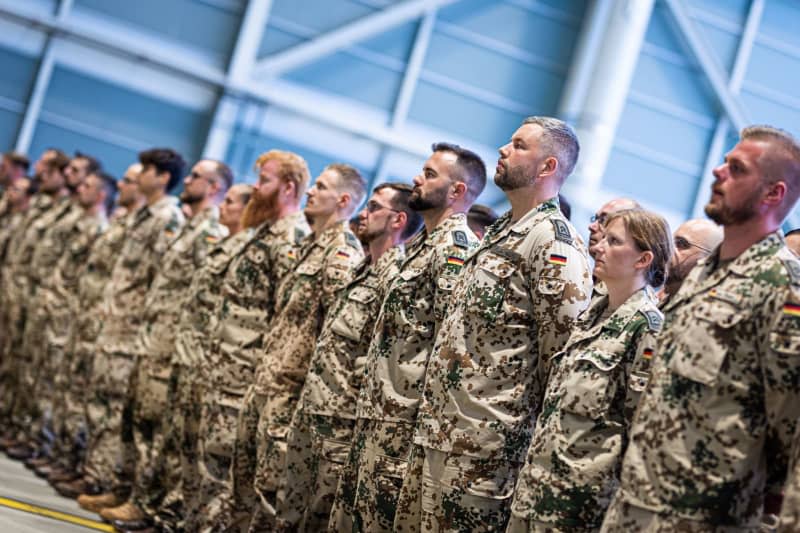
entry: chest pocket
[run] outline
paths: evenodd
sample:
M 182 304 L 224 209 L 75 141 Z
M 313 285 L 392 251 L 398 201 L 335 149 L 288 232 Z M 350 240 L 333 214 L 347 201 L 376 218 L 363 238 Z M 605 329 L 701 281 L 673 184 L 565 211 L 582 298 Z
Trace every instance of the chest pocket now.
M 347 294 L 346 300 L 336 317 L 331 324 L 331 330 L 338 335 L 354 341 L 360 341 L 363 335 L 366 326 L 370 318 L 376 311 L 374 303 L 377 298 L 377 295 L 374 288 L 362 286 L 355 288 Z
M 564 380 L 563 386 L 565 391 L 562 403 L 563 410 L 569 412 L 595 420 L 603 417 L 608 411 L 617 392 L 616 377 L 623 357 L 623 353 L 594 348 L 587 348 L 575 354 L 572 363 L 572 368 Z
M 490 322 L 494 322 L 502 312 L 511 276 L 516 272 L 516 266 L 504 258 L 488 253 L 478 259 L 479 262 L 475 271 L 474 281 L 467 290 L 467 305 L 471 314 L 475 314 Z
M 677 375 L 705 385 L 711 385 L 715 383 L 722 367 L 736 326 L 749 316 L 746 311 L 737 307 L 730 302 L 719 299 L 710 299 L 700 303 L 693 309 L 686 333 L 682 337 L 689 346 L 681 344 L 668 363 L 668 368 Z
M 130 271 L 136 270 L 140 265 L 148 247 L 146 238 L 142 231 L 137 231 L 132 234 L 130 240 L 126 243 L 122 252 L 124 256 L 123 266 Z
M 407 325 L 423 338 L 433 337 L 434 321 L 432 300 L 433 296 L 430 292 L 426 294 L 419 290 L 425 282 L 424 269 L 407 269 L 401 272 L 393 283 L 391 303 L 392 312 L 401 318 L 401 322 Z

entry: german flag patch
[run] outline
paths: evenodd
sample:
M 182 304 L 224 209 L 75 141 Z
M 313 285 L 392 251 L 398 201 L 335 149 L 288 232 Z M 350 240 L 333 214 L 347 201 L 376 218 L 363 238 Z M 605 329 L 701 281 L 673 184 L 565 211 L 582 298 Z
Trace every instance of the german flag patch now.
M 350 254 L 347 253 L 347 252 L 340 250 L 338 252 L 337 250 L 336 257 L 339 258 L 346 259 L 350 258 Z
M 785 303 L 783 309 L 783 313 L 791 316 L 800 317 L 800 304 L 790 303 Z
M 295 260 L 296 258 L 296 252 L 293 250 L 289 250 L 287 253 L 287 257 L 290 259 Z
M 642 355 L 644 359 L 649 360 L 652 358 L 653 354 L 653 349 L 649 348 L 645 348 Z
M 548 262 L 552 264 L 562 265 L 566 265 L 567 263 L 567 257 L 562 255 L 556 254 L 551 254 L 548 259 Z
M 220 239 L 216 236 L 212 235 L 206 235 L 205 237 L 205 241 L 210 244 L 214 244 L 218 242 L 219 240 Z
M 447 257 L 447 264 L 450 265 L 463 266 L 464 262 L 466 261 L 462 258 L 457 256 L 451 255 Z

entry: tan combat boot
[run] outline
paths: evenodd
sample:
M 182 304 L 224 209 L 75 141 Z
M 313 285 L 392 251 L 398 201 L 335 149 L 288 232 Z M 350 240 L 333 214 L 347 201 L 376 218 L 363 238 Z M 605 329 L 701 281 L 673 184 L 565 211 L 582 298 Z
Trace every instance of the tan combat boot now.
M 98 513 L 105 508 L 116 507 L 122 503 L 119 498 L 112 493 L 105 493 L 94 496 L 85 494 L 80 495 L 77 499 L 79 506 L 89 511 Z
M 133 503 L 129 501 L 116 507 L 103 509 L 99 513 L 101 517 L 110 522 L 114 522 L 116 520 L 124 522 L 130 522 L 142 520 L 147 516 Z

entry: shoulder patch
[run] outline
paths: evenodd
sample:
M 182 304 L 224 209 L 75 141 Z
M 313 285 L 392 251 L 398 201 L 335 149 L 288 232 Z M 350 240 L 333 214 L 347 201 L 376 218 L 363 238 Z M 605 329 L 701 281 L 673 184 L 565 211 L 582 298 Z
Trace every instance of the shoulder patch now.
M 454 230 L 452 233 L 453 241 L 455 245 L 462 248 L 467 249 L 469 248 L 469 241 L 465 232 L 461 230 Z
M 297 245 L 298 244 L 303 240 L 306 234 L 305 233 L 301 228 L 296 227 L 294 233 L 294 241 Z
M 353 233 L 349 232 L 345 232 L 345 242 L 350 246 L 357 249 L 361 249 L 361 244 L 357 237 Z
M 644 310 L 639 312 L 641 312 L 647 320 L 649 329 L 656 332 L 660 331 L 663 321 L 663 319 L 659 312 L 652 310 Z
M 572 245 L 573 239 L 571 233 L 567 224 L 563 221 L 557 218 L 550 218 L 553 225 L 556 239 L 564 242 Z
M 793 284 L 800 284 L 800 261 L 794 258 L 782 258 L 782 261 L 787 270 Z

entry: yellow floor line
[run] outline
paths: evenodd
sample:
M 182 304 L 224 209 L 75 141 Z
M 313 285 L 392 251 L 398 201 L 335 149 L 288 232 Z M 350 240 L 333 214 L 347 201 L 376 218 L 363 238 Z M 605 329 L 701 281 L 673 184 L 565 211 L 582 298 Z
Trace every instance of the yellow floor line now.
M 105 523 L 85 518 L 75 515 L 50 509 L 8 498 L 0 497 L 0 506 L 6 507 L 19 510 L 30 513 L 48 517 L 57 520 L 82 526 L 99 531 L 114 532 L 114 528 L 110 525 Z

